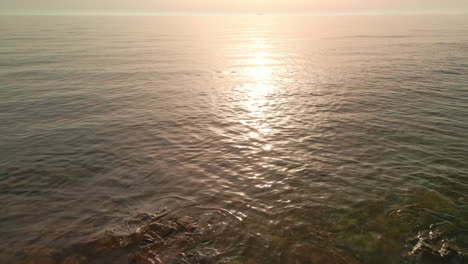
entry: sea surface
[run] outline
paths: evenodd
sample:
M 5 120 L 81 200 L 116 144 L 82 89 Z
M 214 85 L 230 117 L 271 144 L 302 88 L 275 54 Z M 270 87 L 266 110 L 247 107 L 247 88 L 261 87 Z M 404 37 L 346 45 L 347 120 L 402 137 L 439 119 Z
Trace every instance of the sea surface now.
M 468 252 L 468 16 L 411 15 L 333 16 L 212 15 L 208 16 L 0 16 L 0 263 L 22 263 L 44 250 L 62 250 L 106 236 L 131 234 L 152 215 L 165 214 L 161 219 L 194 218 L 203 232 L 210 234 L 210 240 L 203 241 L 205 263 L 261 264 L 280 263 L 359 263 L 364 264 L 419 263 L 413 252 L 418 243 L 448 243 L 461 254 Z M 120 263 L 109 255 L 107 263 Z

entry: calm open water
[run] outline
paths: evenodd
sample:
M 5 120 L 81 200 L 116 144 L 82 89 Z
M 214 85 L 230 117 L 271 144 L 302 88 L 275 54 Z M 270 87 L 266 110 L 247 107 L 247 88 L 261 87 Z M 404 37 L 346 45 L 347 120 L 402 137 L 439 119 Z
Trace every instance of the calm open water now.
M 124 234 L 137 228 L 140 215 L 170 212 L 169 217 L 191 216 L 199 219 L 204 231 L 213 233 L 209 257 L 220 263 L 413 263 L 409 253 L 418 241 L 417 236 L 432 229 L 463 252 L 468 252 L 468 16 L 279 16 L 103 17 L 0 17 L 0 262 L 21 262 L 32 248 L 63 249 L 110 234 Z

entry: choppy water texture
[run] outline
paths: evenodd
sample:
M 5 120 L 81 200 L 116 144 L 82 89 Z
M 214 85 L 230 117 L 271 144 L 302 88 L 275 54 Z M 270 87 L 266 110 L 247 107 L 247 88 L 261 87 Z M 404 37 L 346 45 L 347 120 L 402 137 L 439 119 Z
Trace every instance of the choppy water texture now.
M 443 255 L 448 246 L 463 255 L 468 248 L 468 16 L 221 16 L 195 17 L 0 17 L 0 263 L 11 263 L 34 260 L 38 263 L 51 263 L 45 256 L 51 252 L 77 253 L 87 244 L 87 251 L 107 247 L 104 255 L 73 256 L 71 261 L 126 263 L 130 255 L 159 239 L 166 240 L 170 246 L 149 248 L 143 258 L 170 263 L 363 263 L 420 263 L 422 256 L 418 252 L 422 244 Z M 196 231 L 171 221 L 185 217 L 196 219 Z M 131 235 L 138 229 L 151 239 L 141 240 Z M 136 239 L 138 246 L 126 247 Z M 162 226 L 171 227 L 168 234 Z M 192 231 L 197 237 L 187 237 Z

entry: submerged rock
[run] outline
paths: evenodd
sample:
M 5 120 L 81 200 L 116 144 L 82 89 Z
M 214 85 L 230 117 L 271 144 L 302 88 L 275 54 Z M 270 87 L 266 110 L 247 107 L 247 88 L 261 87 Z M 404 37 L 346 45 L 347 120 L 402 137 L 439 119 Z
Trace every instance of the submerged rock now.
M 201 233 L 197 232 L 198 223 L 197 219 L 189 217 L 184 217 L 176 220 L 154 221 L 138 229 L 133 234 L 118 236 L 109 235 L 91 242 L 76 245 L 63 250 L 49 249 L 24 250 L 24 255 L 26 255 L 25 260 L 20 263 L 27 264 L 59 264 L 76 264 L 109 263 L 116 264 L 121 263 L 144 264 L 167 263 L 217 263 L 213 261 L 219 254 L 216 249 L 209 247 L 208 243 L 204 243 Z
M 302 263 L 357 264 L 371 263 L 390 264 L 396 263 L 413 264 L 468 264 L 468 259 L 465 252 L 466 248 L 460 241 L 463 234 L 458 222 L 449 221 L 455 218 L 447 214 L 421 208 L 412 204 L 399 208 L 386 208 L 380 203 L 365 203 L 350 214 L 343 214 L 342 218 L 336 217 L 334 222 L 329 220 L 325 223 L 332 223 L 328 231 L 325 224 L 314 224 L 309 219 L 301 223 L 287 223 L 278 227 L 278 232 L 266 232 L 260 236 L 253 232 L 246 236 L 244 241 L 235 235 L 243 226 L 224 226 L 220 229 L 212 229 L 211 224 L 221 222 L 223 216 L 218 216 L 200 224 L 196 218 L 184 217 L 176 219 L 165 219 L 167 213 L 160 215 L 143 215 L 130 222 L 130 226 L 139 226 L 134 232 L 124 235 L 109 234 L 92 241 L 75 245 L 65 249 L 32 248 L 24 250 L 20 253 L 22 264 L 91 264 L 95 263 L 130 264 L 254 264 L 298 264 Z M 239 249 L 234 245 L 240 241 L 244 243 Z M 433 230 L 418 233 L 422 229 Z
M 468 256 L 461 252 L 458 248 L 453 245 L 448 241 L 442 238 L 442 233 L 435 231 L 423 231 L 418 236 L 418 242 L 414 247 L 411 253 L 413 257 L 417 258 L 417 263 L 426 264 L 464 264 L 468 263 Z
M 350 253 L 363 263 L 372 263 L 391 264 L 395 263 L 416 264 L 468 264 L 466 253 L 468 246 L 467 239 L 468 225 L 465 220 L 468 215 L 468 208 L 464 203 L 464 199 L 453 200 L 436 191 L 420 188 L 409 191 L 403 195 L 393 195 L 372 201 L 366 201 L 355 205 L 354 210 L 349 210 L 335 217 L 335 223 L 331 229 L 334 233 L 335 246 Z M 420 230 L 433 230 L 423 232 Z

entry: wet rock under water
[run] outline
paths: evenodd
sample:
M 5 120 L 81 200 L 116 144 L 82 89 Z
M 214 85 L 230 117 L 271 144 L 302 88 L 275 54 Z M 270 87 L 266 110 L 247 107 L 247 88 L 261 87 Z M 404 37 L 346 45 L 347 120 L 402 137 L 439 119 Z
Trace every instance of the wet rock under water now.
M 167 214 L 146 217 L 146 223 L 130 234 L 124 235 L 109 234 L 92 241 L 75 245 L 65 249 L 37 248 L 30 248 L 22 251 L 19 255 L 23 255 L 21 264 L 91 264 L 95 263 L 130 264 L 155 264 L 159 263 L 188 264 L 205 264 L 218 263 L 222 264 L 309 263 L 355 264 L 374 263 L 375 259 L 363 257 L 375 255 L 384 256 L 395 251 L 402 251 L 399 247 L 391 243 L 381 234 L 373 232 L 369 233 L 363 233 L 354 228 L 348 227 L 325 239 L 321 244 L 309 245 L 294 242 L 294 237 L 281 238 L 276 249 L 284 250 L 278 260 L 274 260 L 274 252 L 269 256 L 258 256 L 254 254 L 250 256 L 234 256 L 219 243 L 223 239 L 207 232 L 203 225 L 198 219 L 189 216 L 173 219 L 163 219 Z M 448 239 L 443 232 L 435 231 L 421 231 L 414 240 L 408 241 L 409 246 L 408 253 L 401 259 L 387 259 L 385 263 L 424 264 L 468 264 L 468 257 Z
M 468 263 L 468 256 L 461 253 L 459 249 L 449 241 L 443 238 L 442 233 L 437 231 L 423 231 L 418 234 L 418 242 L 414 247 L 411 253 L 412 256 L 416 257 L 417 263 L 432 264 L 463 264 Z
M 133 234 L 118 236 L 108 235 L 91 242 L 76 245 L 64 250 L 48 249 L 33 249 L 25 250 L 23 254 L 28 255 L 22 263 L 27 264 L 55 264 L 62 263 L 66 264 L 97 263 L 120 263 L 143 264 L 166 263 L 216 263 L 216 257 L 220 254 L 215 249 L 210 247 L 210 241 L 204 241 L 201 233 L 197 231 L 198 223 L 197 219 L 190 217 L 184 217 L 176 220 L 154 221 L 138 229 Z

